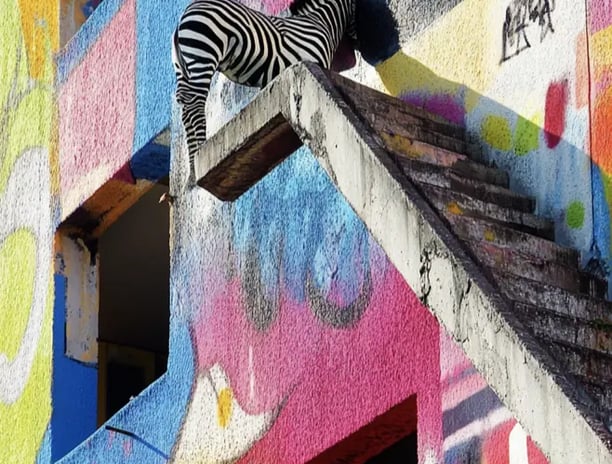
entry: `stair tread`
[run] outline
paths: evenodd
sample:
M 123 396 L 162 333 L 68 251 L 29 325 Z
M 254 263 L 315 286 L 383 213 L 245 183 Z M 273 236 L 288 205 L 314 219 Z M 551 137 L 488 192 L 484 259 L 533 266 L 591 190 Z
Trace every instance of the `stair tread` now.
M 447 215 L 446 217 L 454 233 L 463 240 L 474 241 L 481 241 L 505 248 L 511 248 L 522 254 L 530 255 L 568 266 L 578 266 L 579 254 L 576 250 L 559 245 L 553 241 L 503 225 L 499 223 L 482 218 L 477 219 L 458 215 Z
M 476 199 L 525 212 L 532 213 L 535 208 L 535 199 L 516 193 L 509 189 L 480 180 L 468 178 L 463 175 L 451 172 L 448 168 L 442 168 L 432 165 L 427 165 L 423 163 L 410 163 L 400 159 L 405 174 L 415 182 L 439 187 L 451 190 L 458 193 L 462 193 Z
M 572 375 L 576 375 L 586 379 L 590 382 L 597 385 L 604 385 L 612 383 L 612 356 L 608 354 L 564 341 L 550 339 L 549 337 L 538 336 L 538 338 L 555 358 L 561 360 L 563 365 Z M 563 356 L 559 356 L 559 352 L 563 352 Z
M 373 119 L 387 122 L 391 124 L 400 124 L 406 126 L 414 126 L 422 128 L 464 141 L 465 137 L 465 128 L 451 123 L 440 116 L 404 102 L 399 99 L 360 84 L 336 74 L 330 75 L 336 87 L 348 103 L 356 109 L 356 113 L 369 121 Z
M 568 315 L 591 320 L 600 320 L 604 322 L 612 322 L 612 303 L 605 300 L 599 295 L 594 296 L 586 295 L 576 292 L 572 292 L 551 284 L 537 281 L 513 274 L 508 274 L 493 268 L 491 272 L 501 291 L 509 299 L 529 304 L 538 307 L 564 313 Z
M 580 272 L 577 267 L 572 267 L 552 261 L 519 252 L 511 248 L 503 248 L 489 242 L 482 242 L 464 241 L 477 259 L 484 266 L 500 270 L 506 274 L 511 274 L 528 278 L 532 280 L 548 283 L 553 283 L 557 286 L 567 290 L 577 292 L 587 288 L 594 277 Z
M 552 339 L 562 341 L 607 354 L 612 356 L 612 324 L 573 317 L 528 305 L 518 303 L 513 306 L 525 324 L 532 329 L 537 336 L 546 336 Z
M 554 224 L 550 221 L 539 217 L 531 213 L 520 211 L 477 199 L 464 194 L 439 187 L 425 184 L 418 184 L 426 199 L 445 216 L 450 215 L 463 215 L 468 217 L 479 218 L 497 222 L 505 226 L 529 232 L 544 238 L 552 238 L 554 234 Z
M 401 154 L 395 157 L 405 172 L 410 170 L 423 171 L 429 171 L 441 173 L 448 172 L 466 178 L 477 180 L 501 187 L 505 188 L 509 188 L 509 178 L 505 171 L 495 168 L 489 167 L 481 163 L 475 162 L 463 155 L 445 151 L 436 153 L 424 154 L 420 156 L 408 156 Z

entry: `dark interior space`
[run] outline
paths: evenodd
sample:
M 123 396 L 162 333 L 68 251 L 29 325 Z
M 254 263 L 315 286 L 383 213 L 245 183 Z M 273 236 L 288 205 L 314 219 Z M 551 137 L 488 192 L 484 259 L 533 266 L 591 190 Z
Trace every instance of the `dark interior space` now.
M 366 461 L 366 464 L 393 464 L 397 463 L 406 464 L 418 464 L 417 445 L 417 439 L 416 432 L 401 439 L 384 450 L 379 454 Z
M 162 374 L 165 373 L 168 353 L 169 323 L 169 214 L 168 204 L 158 204 L 159 197 L 168 189 L 162 185 L 156 185 L 108 228 L 98 241 L 99 265 L 99 367 L 98 402 L 98 422 L 102 423 Z
M 337 463 L 352 464 L 391 464 L 395 463 L 414 464 L 418 463 L 417 446 L 417 408 L 416 395 L 412 395 L 388 410 L 309 461 L 308 464 L 332 464 Z

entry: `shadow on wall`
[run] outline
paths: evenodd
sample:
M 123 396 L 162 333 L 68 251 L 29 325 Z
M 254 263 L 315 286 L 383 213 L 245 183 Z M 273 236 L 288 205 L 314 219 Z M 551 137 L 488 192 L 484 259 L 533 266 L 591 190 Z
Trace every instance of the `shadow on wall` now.
M 417 60 L 405 54 L 401 49 L 396 21 L 385 0 L 358 0 L 357 23 L 361 54 L 365 61 L 374 67 L 388 92 L 408 103 L 445 118 L 450 122 L 466 127 L 472 156 L 509 172 L 511 176 L 510 187 L 516 191 L 538 199 L 537 213 L 555 222 L 556 242 L 579 249 L 583 254 L 583 264 L 600 276 L 606 277 L 609 272 L 610 248 L 609 211 L 605 185 L 606 177 L 595 164 L 591 163 L 589 154 L 569 141 L 571 131 L 576 131 L 576 124 L 570 121 L 568 104 L 571 88 L 567 78 L 549 84 L 544 112 L 528 118 L 460 83 L 442 78 Z

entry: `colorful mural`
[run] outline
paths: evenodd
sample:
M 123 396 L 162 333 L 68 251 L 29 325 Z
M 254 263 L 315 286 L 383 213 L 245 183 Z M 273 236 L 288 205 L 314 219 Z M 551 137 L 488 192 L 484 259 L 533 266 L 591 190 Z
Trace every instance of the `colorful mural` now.
M 545 458 L 403 280 L 308 151 L 302 149 L 234 204 L 222 204 L 200 190 L 185 192 L 173 205 L 170 352 L 168 372 L 93 434 L 96 393 L 94 319 L 85 319 L 87 337 L 73 338 L 64 324 L 66 309 L 79 313 L 81 302 L 71 307 L 64 297 L 70 290 L 67 244 L 57 248 L 53 277 L 53 229 L 104 183 L 154 181 L 169 173 L 169 149 L 153 141 L 171 122 L 172 75 L 169 36 L 186 2 L 127 0 L 41 2 L 0 0 L 3 15 L 0 43 L 3 52 L 0 97 L 4 110 L 0 119 L 0 209 L 7 220 L 0 224 L 0 334 L 0 392 L 0 429 L 15 431 L 0 435 L 0 462 L 52 462 L 81 442 L 61 463 L 306 462 L 404 399 L 416 394 L 419 463 L 545 463 Z M 556 220 L 558 240 L 602 261 L 604 271 L 610 259 L 610 179 L 609 144 L 611 20 L 608 1 L 590 0 L 588 10 L 578 2 L 534 2 L 487 0 L 394 2 L 362 0 L 362 60 L 353 74 L 363 81 L 466 127 L 475 150 L 485 159 L 509 171 L 515 189 L 537 197 L 539 213 Z M 240 109 L 254 93 L 218 79 L 210 104 L 217 127 Z M 185 187 L 185 159 L 179 140 L 175 138 L 172 181 L 179 191 Z M 286 8 L 288 0 L 254 0 L 248 3 L 275 15 Z M 63 355 L 65 336 L 70 355 L 90 364 L 83 365 Z M 80 430 L 61 434 L 76 416 Z M 87 280 L 86 289 L 93 294 L 96 286 Z
M 588 67 L 585 71 L 586 78 L 582 81 L 589 93 L 591 125 L 590 138 L 593 166 L 592 170 L 594 225 L 594 242 L 593 257 L 601 260 L 604 264 L 604 271 L 609 274 L 612 259 L 610 225 L 610 214 L 612 202 L 611 177 L 612 173 L 610 127 L 612 120 L 612 20 L 609 2 L 604 0 L 590 0 L 589 5 L 588 40 L 583 48 L 590 58 Z
M 0 75 L 0 102 L 2 109 L 0 120 L 0 214 L 3 219 L 0 225 L 0 350 L 0 430 L 6 431 L 0 434 L 0 461 L 7 463 L 34 462 L 38 456 L 47 455 L 49 448 L 48 426 L 51 413 L 51 337 L 53 285 L 52 272 L 52 226 L 51 200 L 53 179 L 50 163 L 53 149 L 53 53 L 57 48 L 57 29 L 53 1 L 42 4 L 38 2 L 1 0 L 0 8 L 3 12 L 0 31 L 0 47 L 2 51 L 2 71 Z
M 496 396 L 463 353 L 444 331 L 440 333 L 440 376 L 444 439 L 444 464 L 478 463 L 487 464 L 517 464 L 521 463 L 538 464 L 547 464 L 547 460 Z
M 590 158 L 588 154 L 589 138 L 589 113 L 584 101 L 584 69 L 589 60 L 584 50 L 585 36 L 584 24 L 574 19 L 586 16 L 584 4 L 573 2 L 506 2 L 479 0 L 465 0 L 437 20 L 433 25 L 402 45 L 401 50 L 378 61 L 376 68 L 383 84 L 390 93 L 466 127 L 477 149 L 483 158 L 510 172 L 512 189 L 535 197 L 538 201 L 538 213 L 555 220 L 557 241 L 577 248 L 588 254 L 592 250 L 593 226 Z M 577 45 L 567 52 L 567 41 Z

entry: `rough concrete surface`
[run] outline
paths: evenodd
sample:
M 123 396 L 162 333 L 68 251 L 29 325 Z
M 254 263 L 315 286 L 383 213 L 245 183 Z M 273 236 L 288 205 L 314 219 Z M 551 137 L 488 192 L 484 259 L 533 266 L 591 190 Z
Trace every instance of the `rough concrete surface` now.
M 596 431 L 598 424 L 573 395 L 571 385 L 567 383 L 556 363 L 538 344 L 511 312 L 506 302 L 491 285 L 446 226 L 405 177 L 343 100 L 323 71 L 308 65 L 299 65 L 285 73 L 260 93 L 248 107 L 203 146 L 196 161 L 196 177 L 200 179 L 232 153 L 280 112 L 308 147 L 379 243 L 409 285 L 459 343 L 504 403 L 517 417 L 552 462 L 575 462 L 608 463 L 612 461 L 610 452 Z M 572 436 L 571 441 L 558 439 Z

